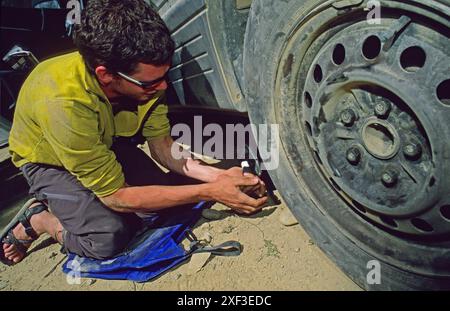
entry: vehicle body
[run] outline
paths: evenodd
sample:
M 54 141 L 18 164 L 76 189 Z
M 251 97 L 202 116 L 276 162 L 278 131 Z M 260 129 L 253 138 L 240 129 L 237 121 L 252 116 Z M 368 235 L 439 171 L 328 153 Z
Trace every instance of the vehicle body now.
M 168 92 L 169 102 L 184 105 L 195 105 L 248 112 L 251 122 L 257 124 L 278 124 L 280 131 L 280 166 L 269 172 L 280 193 L 295 216 L 321 249 L 361 287 L 372 290 L 401 289 L 450 289 L 450 181 L 447 176 L 450 172 L 450 0 L 412 0 L 371 1 L 361 0 L 295 0 L 281 1 L 259 0 L 151 0 L 152 4 L 167 23 L 177 46 L 169 75 L 171 86 Z M 68 1 L 60 1 L 61 10 L 24 8 L 36 23 L 28 27 L 54 43 L 42 46 L 43 39 L 32 35 L 26 43 L 39 59 L 71 49 L 70 40 L 64 19 L 71 9 L 63 9 Z M 12 41 L 4 44 L 5 33 L 13 30 L 5 26 L 2 7 L 2 56 L 15 43 L 17 36 L 11 34 Z M 47 30 L 44 21 L 37 17 L 48 15 L 61 25 Z M 5 102 L 2 97 L 0 113 L 7 119 L 11 119 L 13 108 L 5 113 Z M 380 278 L 373 276 L 378 270 Z

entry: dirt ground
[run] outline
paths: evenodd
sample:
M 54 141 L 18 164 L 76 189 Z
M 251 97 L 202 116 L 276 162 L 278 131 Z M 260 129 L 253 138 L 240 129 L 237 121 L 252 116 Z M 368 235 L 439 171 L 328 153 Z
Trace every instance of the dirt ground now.
M 66 258 L 59 252 L 60 246 L 52 243 L 48 236 L 43 236 L 32 245 L 29 255 L 21 263 L 11 267 L 0 265 L 0 290 L 65 290 L 69 291 L 108 290 L 154 291 L 163 290 L 175 291 L 198 290 L 276 290 L 361 290 L 347 277 L 323 254 L 299 225 L 285 226 L 280 221 L 281 214 L 286 215 L 285 205 L 265 207 L 259 214 L 249 217 L 241 217 L 228 212 L 227 208 L 220 204 L 215 204 L 212 209 L 217 211 L 221 219 L 215 220 L 201 219 L 194 230 L 195 235 L 200 238 L 210 236 L 212 246 L 228 240 L 238 240 L 245 248 L 239 257 L 211 257 L 207 260 L 200 255 L 196 255 L 189 261 L 164 274 L 155 280 L 145 283 L 138 283 L 126 281 L 112 281 L 88 279 L 82 279 L 81 284 L 69 285 L 61 267 Z

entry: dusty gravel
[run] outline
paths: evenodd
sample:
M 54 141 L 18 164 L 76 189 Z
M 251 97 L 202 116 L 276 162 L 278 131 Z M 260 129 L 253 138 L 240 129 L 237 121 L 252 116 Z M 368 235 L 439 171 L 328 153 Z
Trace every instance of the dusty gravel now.
M 299 225 L 285 226 L 279 221 L 285 205 L 267 207 L 260 213 L 251 217 L 241 217 L 229 212 L 227 208 L 218 203 L 212 207 L 221 215 L 218 220 L 200 220 L 193 231 L 197 236 L 210 240 L 213 245 L 229 240 L 239 240 L 245 248 L 239 257 L 225 257 L 195 258 L 166 273 L 157 279 L 146 283 L 137 283 L 126 281 L 114 281 L 83 279 L 81 284 L 69 285 L 66 277 L 60 269 L 66 257 L 59 252 L 59 245 L 52 243 L 48 236 L 43 236 L 33 244 L 27 257 L 21 263 L 11 267 L 0 265 L 0 290 L 144 290 L 148 291 L 167 290 L 310 290 L 360 290 L 360 288 L 338 269 L 319 249 Z

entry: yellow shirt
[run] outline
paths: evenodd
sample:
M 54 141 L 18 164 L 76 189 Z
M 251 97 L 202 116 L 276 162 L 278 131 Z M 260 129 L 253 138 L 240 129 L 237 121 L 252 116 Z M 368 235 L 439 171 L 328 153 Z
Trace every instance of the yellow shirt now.
M 163 92 L 159 92 L 147 104 L 138 106 L 138 111 L 122 111 L 114 116 L 111 105 L 101 89 L 95 77 L 88 72 L 81 56 L 78 51 L 47 60 L 36 67 L 25 81 L 19 94 L 9 141 L 13 163 L 18 167 L 31 162 L 63 167 L 76 177 L 87 188 L 91 190 L 99 197 L 110 195 L 119 189 L 125 183 L 121 165 L 117 161 L 115 155 L 110 149 L 114 136 L 133 136 L 142 128 L 142 135 L 149 139 L 168 135 L 171 130 L 167 116 L 167 105 L 163 102 Z M 151 108 L 152 110 L 148 119 L 144 120 Z

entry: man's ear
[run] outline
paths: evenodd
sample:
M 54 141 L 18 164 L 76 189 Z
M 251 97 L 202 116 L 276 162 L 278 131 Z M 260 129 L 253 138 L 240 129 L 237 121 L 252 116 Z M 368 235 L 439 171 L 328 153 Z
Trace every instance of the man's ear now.
M 101 85 L 109 85 L 114 79 L 114 75 L 110 72 L 109 72 L 105 66 L 99 66 L 95 68 L 95 73 Z

